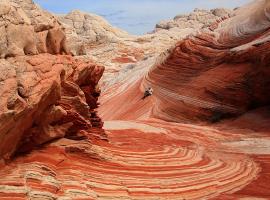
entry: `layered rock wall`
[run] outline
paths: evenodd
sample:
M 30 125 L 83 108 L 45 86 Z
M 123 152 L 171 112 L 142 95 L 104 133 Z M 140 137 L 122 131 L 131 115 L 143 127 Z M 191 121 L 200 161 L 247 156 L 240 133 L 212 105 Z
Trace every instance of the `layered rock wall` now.
M 269 29 L 270 25 L 268 8 L 270 4 L 266 1 L 260 1 L 248 6 L 242 10 L 239 10 L 237 16 L 220 23 L 216 29 L 210 31 L 206 31 L 194 37 L 190 37 L 179 42 L 163 56 L 157 64 L 152 67 L 146 78 L 147 82 L 156 90 L 156 103 L 160 106 L 155 106 L 153 113 L 154 115 L 167 120 L 175 121 L 184 120 L 216 122 L 224 118 L 240 115 L 251 109 L 269 105 L 270 101 L 270 97 L 267 91 L 270 89 L 270 84 L 268 80 L 270 73 L 269 67 L 270 63 L 268 50 L 269 46 Z
M 267 49 L 269 48 L 269 13 L 268 8 L 270 4 L 266 1 L 260 1 L 235 11 L 235 16 L 213 24 L 196 35 L 188 37 L 178 42 L 171 48 L 163 52 L 151 67 L 149 62 L 141 71 L 132 70 L 128 73 L 126 78 L 111 85 L 104 94 L 102 98 L 103 107 L 101 109 L 101 114 L 104 119 L 146 119 L 151 116 L 160 118 L 164 120 L 178 122 L 203 122 L 214 123 L 226 118 L 235 117 L 255 108 L 269 105 L 270 98 L 268 92 L 270 85 L 267 77 L 269 77 L 269 53 Z M 146 101 L 140 101 L 144 91 L 149 86 L 154 89 L 154 94 Z M 121 94 L 111 95 L 114 89 L 121 87 Z M 108 110 L 116 110 L 113 114 L 109 115 Z M 114 102 L 114 107 L 109 106 L 110 102 Z M 130 88 L 126 91 L 124 87 Z M 146 67 L 150 67 L 149 71 Z

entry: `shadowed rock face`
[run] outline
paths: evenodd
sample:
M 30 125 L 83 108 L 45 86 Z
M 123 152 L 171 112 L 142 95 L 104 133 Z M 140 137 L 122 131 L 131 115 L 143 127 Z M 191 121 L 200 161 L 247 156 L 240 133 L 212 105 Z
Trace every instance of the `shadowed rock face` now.
M 105 68 L 87 61 L 64 55 L 41 54 L 33 56 L 14 57 L 0 60 L 0 146 L 0 156 L 6 160 L 16 151 L 18 156 L 6 164 L 2 163 L 0 171 L 0 199 L 71 200 L 109 199 L 142 200 L 170 199 L 174 200 L 229 199 L 268 199 L 270 195 L 270 149 L 269 70 L 269 2 L 262 0 L 234 12 L 231 19 L 225 19 L 226 12 L 221 9 L 210 12 L 223 18 L 198 33 L 180 40 L 171 48 L 163 52 L 158 59 L 154 56 L 143 59 L 139 56 L 132 65 L 127 65 L 106 87 L 101 96 L 101 105 L 99 112 L 103 119 L 105 132 L 101 129 L 103 124 L 95 111 L 98 105 L 97 101 L 100 91 L 96 86 Z M 136 39 L 138 43 L 145 45 L 140 54 L 158 52 L 163 45 L 159 44 L 147 50 L 157 39 L 170 34 L 168 30 L 160 30 L 157 33 Z M 128 62 L 129 49 L 122 49 L 127 43 L 104 55 L 103 59 L 120 63 Z M 154 89 L 153 95 L 142 100 L 144 89 L 150 86 Z M 95 53 L 100 51 L 101 56 L 104 49 L 96 48 Z M 123 56 L 114 55 L 118 50 Z M 159 32 L 166 32 L 163 36 Z M 35 145 L 40 148 L 34 150 Z M 205 11 L 195 10 L 200 13 Z
M 161 118 L 174 121 L 185 120 L 199 121 L 203 120 L 216 122 L 225 117 L 243 114 L 249 110 L 270 104 L 270 96 L 268 92 L 270 88 L 270 83 L 268 79 L 270 72 L 269 66 L 270 62 L 268 48 L 269 50 L 269 30 L 270 22 L 268 17 L 269 13 L 265 8 L 269 7 L 269 3 L 265 2 L 260 2 L 261 5 L 253 5 L 239 11 L 237 16 L 221 23 L 217 29 L 211 32 L 203 33 L 195 37 L 188 38 L 177 43 L 176 46 L 167 53 L 167 57 L 159 63 L 152 67 L 146 78 L 147 82 L 156 88 L 157 94 L 156 100 L 158 105 L 155 109 L 153 114 Z M 258 7 L 254 10 L 254 6 Z
M 76 136 L 81 130 L 88 130 L 94 127 L 102 127 L 102 123 L 95 115 L 94 109 L 97 107 L 97 98 L 99 93 L 96 89 L 97 83 L 103 72 L 104 68 L 96 65 L 75 60 L 69 56 L 55 56 L 46 54 L 29 57 L 14 58 L 6 60 L 2 60 L 1 65 L 3 73 L 1 79 L 3 84 L 1 86 L 1 112 L 0 116 L 1 122 L 0 130 L 1 130 L 0 154 L 2 158 L 9 159 L 17 148 L 21 148 L 20 151 L 25 151 L 56 138 L 60 138 L 66 136 Z

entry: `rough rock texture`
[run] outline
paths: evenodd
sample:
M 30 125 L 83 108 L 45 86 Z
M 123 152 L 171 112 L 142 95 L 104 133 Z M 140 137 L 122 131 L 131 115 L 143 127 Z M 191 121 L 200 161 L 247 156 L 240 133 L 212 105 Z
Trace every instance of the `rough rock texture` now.
M 196 9 L 192 12 L 190 13 L 185 15 L 183 14 L 175 16 L 173 20 L 164 20 L 160 22 L 156 25 L 156 27 L 155 31 L 159 31 L 163 29 L 168 30 L 175 28 L 179 28 L 181 29 L 188 28 L 199 29 L 208 27 L 214 23 L 229 18 L 233 16 L 233 11 L 232 11 L 228 9 L 221 8 L 217 8 L 217 9 L 210 10 Z
M 33 3 L 32 0 L 21 1 L 1 0 L 0 3 L 0 17 L 1 15 L 0 24 L 0 45 L 1 43 L 0 52 L 0 58 L 19 56 L 24 55 L 34 55 L 40 53 L 52 53 L 54 54 L 67 53 L 67 50 L 65 46 L 65 35 L 62 28 L 56 18 L 50 14 L 42 10 Z
M 96 89 L 97 83 L 103 72 L 104 68 L 96 65 L 75 60 L 69 56 L 54 56 L 47 54 L 30 57 L 11 58 L 7 60 L 1 60 L 1 87 L 0 91 L 2 96 L 1 103 L 0 119 L 1 123 L 0 130 L 0 157 L 7 160 L 19 147 L 21 152 L 33 147 L 44 143 L 56 138 L 60 138 L 66 136 L 72 136 L 77 134 L 82 130 L 89 130 L 93 127 L 101 127 L 102 123 L 95 115 L 94 109 L 97 107 L 97 98 L 99 93 Z
M 33 125 L 22 135 L 29 136 L 20 138 L 20 151 L 28 150 L 27 147 L 42 143 L 57 137 L 63 138 L 48 142 L 38 149 L 17 157 L 9 163 L 0 167 L 0 199 L 71 200 L 109 199 L 142 200 L 237 199 L 270 199 L 270 136 L 269 83 L 268 79 L 269 75 L 269 2 L 262 0 L 234 12 L 235 17 L 214 23 L 199 33 L 183 39 L 191 29 L 179 32 L 179 36 L 169 39 L 170 34 L 177 35 L 169 30 L 163 30 L 129 41 L 125 40 L 112 46 L 93 46 L 92 50 L 97 54 L 95 58 L 107 57 L 108 63 L 112 61 L 119 64 L 110 66 L 120 71 L 114 80 L 108 82 L 101 97 L 101 105 L 99 112 L 104 120 L 105 136 L 100 127 L 101 123 L 95 112 L 90 110 L 97 106 L 96 98 L 99 92 L 95 86 L 104 68 L 66 56 L 39 55 L 32 57 L 11 58 L 2 62 L 0 66 L 5 68 L 3 89 L 4 105 L 0 108 L 16 110 L 40 98 L 38 110 L 35 104 L 29 107 L 35 117 L 30 119 L 26 113 L 22 113 L 11 123 L 16 125 L 22 120 L 33 119 Z M 181 39 L 175 46 L 165 51 L 156 60 L 156 53 L 178 37 Z M 154 95 L 141 101 L 144 90 L 148 85 L 154 88 Z M 15 91 L 15 100 L 7 101 L 10 91 Z M 159 43 L 150 48 L 159 37 L 164 44 Z M 23 77 L 19 72 L 34 72 Z M 138 48 L 133 52 L 136 43 Z
M 1 83 L 0 88 L 1 99 L 0 118 L 0 159 L 7 160 L 13 155 L 16 150 L 25 151 L 56 138 L 66 137 L 75 137 L 83 134 L 78 132 L 84 130 L 89 130 L 93 127 L 102 127 L 102 123 L 94 110 L 97 106 L 97 98 L 100 92 L 96 86 L 103 73 L 104 68 L 96 65 L 91 62 L 80 61 L 68 56 L 53 56 L 52 54 L 67 53 L 66 48 L 66 37 L 62 27 L 55 17 L 36 6 L 31 0 L 21 1 L 0 1 L 0 11 L 1 15 L 0 24 L 2 32 L 1 39 L 2 39 L 0 52 L 1 56 L 0 64 L 1 72 L 0 79 Z M 48 52 L 49 54 L 39 54 Z M 35 53 L 40 55 L 33 56 Z
M 102 90 L 106 89 L 113 82 L 118 72 L 121 73 L 123 68 L 137 67 L 134 64 L 152 57 L 157 57 L 162 52 L 170 47 L 180 40 L 191 34 L 196 34 L 202 27 L 206 27 L 212 23 L 216 24 L 216 23 L 233 15 L 232 11 L 225 9 L 215 9 L 210 11 L 198 9 L 185 17 L 176 16 L 177 20 L 177 24 L 169 28 L 159 28 L 151 33 L 140 36 L 136 36 L 130 35 L 123 31 L 110 25 L 106 20 L 101 17 L 96 15 L 75 10 L 66 15 L 57 15 L 57 17 L 65 27 L 65 32 L 67 36 L 67 44 L 68 48 L 73 55 L 82 56 L 85 58 L 90 59 L 101 65 L 106 66 L 104 75 L 101 82 L 101 86 Z
M 99 16 L 93 14 L 87 13 L 82 12 L 77 10 L 75 10 L 66 15 L 58 15 L 58 19 L 62 22 L 65 28 L 67 36 L 68 44 L 70 46 L 71 52 L 75 55 L 81 55 L 86 54 L 86 48 L 91 45 L 103 43 L 115 43 L 124 37 L 126 37 L 129 35 L 127 33 L 110 25 L 106 20 Z

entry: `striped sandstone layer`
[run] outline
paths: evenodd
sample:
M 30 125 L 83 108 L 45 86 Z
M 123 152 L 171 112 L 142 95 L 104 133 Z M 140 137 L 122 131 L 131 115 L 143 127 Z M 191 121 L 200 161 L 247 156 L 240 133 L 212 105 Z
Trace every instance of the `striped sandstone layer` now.
M 180 41 L 172 48 L 162 54 L 157 61 L 154 57 L 139 62 L 136 67 L 125 74 L 120 74 L 114 82 L 109 84 L 101 97 L 99 112 L 104 121 L 105 136 L 99 126 L 95 128 L 80 130 L 86 127 L 85 120 L 81 123 L 82 116 L 86 118 L 85 111 L 76 97 L 73 101 L 59 101 L 59 105 L 71 115 L 56 123 L 73 122 L 73 127 L 64 138 L 44 144 L 38 149 L 17 157 L 0 169 L 0 200 L 23 200 L 27 199 L 42 200 L 74 200 L 109 199 L 140 200 L 229 199 L 269 199 L 270 195 L 270 138 L 269 81 L 269 3 L 263 0 L 236 11 L 236 16 L 212 25 L 207 31 Z M 102 68 L 97 67 L 91 78 L 74 80 L 74 73 L 68 74 L 72 83 L 66 85 L 64 80 L 63 96 L 81 96 L 89 106 L 91 98 L 86 98 L 90 87 L 81 87 L 90 84 L 86 80 L 98 80 Z M 154 88 L 154 95 L 141 101 L 145 88 L 150 86 Z M 74 93 L 74 82 L 81 88 Z M 78 61 L 74 61 L 78 67 Z
M 18 158 L 1 171 L 0 191 L 1 199 L 49 199 L 68 199 L 72 200 L 109 199 L 211 199 L 221 194 L 234 193 L 255 180 L 262 168 L 249 156 L 235 152 L 230 148 L 223 147 L 219 142 L 233 136 L 210 128 L 151 120 L 147 122 L 112 121 L 105 123 L 109 142 L 95 141 L 92 146 L 88 141 L 75 141 L 62 139 L 30 154 Z

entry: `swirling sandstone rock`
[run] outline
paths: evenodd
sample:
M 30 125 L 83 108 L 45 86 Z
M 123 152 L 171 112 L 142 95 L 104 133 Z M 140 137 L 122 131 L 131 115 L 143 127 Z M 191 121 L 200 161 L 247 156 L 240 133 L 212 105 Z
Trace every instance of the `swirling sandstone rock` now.
M 124 183 L 135 182 L 136 189 L 127 187 L 128 195 L 121 186 L 121 193 L 114 196 L 115 193 L 110 193 L 110 198 L 120 196 L 125 199 L 167 199 L 269 199 L 270 141 L 269 137 L 270 123 L 269 106 L 270 100 L 269 91 L 270 87 L 269 80 L 270 71 L 269 48 L 269 1 L 259 1 L 238 10 L 235 17 L 214 24 L 196 36 L 190 36 L 180 41 L 173 47 L 162 53 L 154 65 L 150 59 L 138 64 L 139 67 L 129 70 L 126 75 L 120 74 L 117 80 L 108 87 L 102 95 L 100 111 L 101 117 L 105 120 L 122 120 L 105 122 L 105 129 L 109 130 L 109 140 L 115 137 L 118 147 L 107 151 L 115 156 L 107 156 L 121 165 L 121 173 L 128 173 L 124 177 L 130 176 L 130 182 L 125 179 L 120 182 L 118 186 Z M 201 148 L 195 155 L 203 154 L 203 162 L 189 165 L 192 159 L 176 160 L 181 158 L 179 154 L 172 160 L 171 148 L 182 147 L 189 142 L 195 143 L 189 147 L 190 153 L 193 146 Z M 187 173 L 200 168 L 211 169 L 205 175 L 201 170 L 199 174 L 210 179 L 203 181 L 200 176 Z M 150 86 L 154 89 L 154 95 L 141 101 L 144 90 Z M 248 183 L 244 184 L 246 176 L 255 178 Z M 163 136 L 174 137 L 169 143 Z M 244 159 L 247 167 L 237 162 Z M 232 163 L 231 169 L 223 171 L 223 166 L 229 167 Z M 223 163 L 217 167 L 214 166 L 217 160 Z M 134 167 L 123 170 L 128 163 Z M 154 127 L 138 125 L 143 122 Z M 203 123 L 205 126 L 197 126 L 193 123 Z M 174 144 L 177 139 L 181 140 L 181 144 Z M 178 174 L 178 169 L 187 172 Z M 164 152 L 159 152 L 164 144 Z M 174 160 L 180 168 L 172 164 Z M 177 123 L 169 123 L 163 121 L 172 121 Z M 218 184 L 210 186 L 214 181 Z M 216 180 L 211 178 L 214 173 Z M 157 122 L 155 118 L 163 119 Z M 193 179 L 189 184 L 188 178 Z M 170 177 L 170 173 L 177 173 Z M 225 179 L 221 175 L 227 174 Z M 165 146 L 171 149 L 166 151 Z M 239 175 L 229 174 L 235 172 Z M 136 182 L 141 177 L 140 183 Z
M 270 84 L 267 78 L 270 74 L 268 67 L 270 63 L 268 50 L 269 29 L 270 25 L 268 8 L 270 4 L 266 0 L 259 3 L 246 7 L 243 11 L 239 10 L 239 15 L 221 23 L 219 27 L 213 32 L 203 33 L 195 37 L 191 37 L 179 42 L 175 46 L 164 60 L 152 67 L 146 78 L 156 91 L 158 96 L 156 100 L 159 107 L 155 108 L 154 115 L 169 120 L 176 121 L 188 119 L 191 120 L 206 120 L 214 122 L 226 117 L 242 114 L 251 109 L 262 106 L 268 105 L 270 97 L 267 92 L 270 88 Z M 166 70 L 162 78 L 160 78 L 160 74 Z M 243 21 L 244 17 L 249 20 Z
M 222 22 L 214 29 L 210 28 L 195 36 L 188 37 L 178 42 L 175 46 L 161 54 L 156 62 L 147 73 L 143 79 L 142 76 L 148 69 L 142 69 L 142 72 L 135 71 L 129 74 L 133 81 L 122 83 L 112 86 L 112 90 L 122 84 L 126 87 L 132 88 L 114 97 L 110 96 L 110 100 L 105 95 L 102 99 L 102 103 L 107 105 L 101 108 L 101 115 L 106 119 L 137 119 L 143 118 L 147 115 L 157 117 L 161 119 L 178 122 L 199 122 L 203 121 L 210 122 L 217 122 L 224 118 L 241 115 L 249 110 L 262 106 L 268 105 L 270 97 L 268 91 L 270 88 L 268 77 L 270 72 L 269 67 L 269 32 L 270 22 L 268 17 L 269 13 L 268 8 L 270 4 L 266 1 L 261 1 L 236 11 L 238 15 Z M 150 85 L 154 90 L 154 94 L 147 103 L 140 102 L 143 90 Z M 106 112 L 110 106 L 109 102 L 119 102 L 119 107 L 124 105 L 125 109 L 119 109 L 114 105 L 112 109 L 118 111 L 111 116 Z M 125 104 L 127 98 L 130 103 Z M 138 113 L 136 108 L 140 108 Z M 134 77 L 139 77 L 135 80 L 134 81 Z
M 245 13 L 239 9 L 239 16 L 244 15 L 247 21 L 240 21 L 235 18 L 215 23 L 207 31 L 195 36 L 191 36 L 180 41 L 172 48 L 161 54 L 157 61 L 154 56 L 143 60 L 122 70 L 118 77 L 107 86 L 101 98 L 100 113 L 105 120 L 114 119 L 105 122 L 106 136 L 100 128 L 102 123 L 93 109 L 98 106 L 97 99 L 99 91 L 96 85 L 104 69 L 91 63 L 74 59 L 69 56 L 55 56 L 47 54 L 29 57 L 13 58 L 0 61 L 3 72 L 0 76 L 0 89 L 3 100 L 0 105 L 3 110 L 5 119 L 11 119 L 10 123 L 1 119 L 5 126 L 0 131 L 16 131 L 17 136 L 9 139 L 10 134 L 1 136 L 0 148 L 6 159 L 10 154 L 5 149 L 12 151 L 15 147 L 12 142 L 19 140 L 20 151 L 58 137 L 63 138 L 44 144 L 40 148 L 18 157 L 0 169 L 0 199 L 42 199 L 55 200 L 126 199 L 146 200 L 167 199 L 178 200 L 189 199 L 269 199 L 270 140 L 269 135 L 269 106 L 269 98 L 268 92 L 269 63 L 268 46 L 269 33 L 267 20 L 269 3 L 261 0 L 256 9 L 246 8 Z M 198 125 L 194 122 L 216 122 L 224 117 L 243 114 L 237 119 L 229 119 L 217 124 Z M 145 88 L 150 85 L 154 88 L 154 96 L 141 100 Z M 28 129 L 22 133 L 18 129 L 29 125 Z M 255 29 L 246 28 L 250 25 L 257 24 Z M 122 55 L 116 62 L 126 61 Z M 189 125 L 179 122 L 193 122 Z M 1 143 L 3 138 L 8 143 Z M 137 39 L 142 43 L 147 41 Z
M 105 124 L 110 143 L 99 141 L 94 142 L 92 146 L 86 141 L 79 142 L 63 139 L 48 145 L 41 150 L 33 152 L 22 158 L 16 159 L 11 165 L 7 166 L 1 171 L 0 188 L 0 195 L 4 198 L 25 199 L 29 198 L 52 199 L 71 199 L 75 200 L 84 199 L 167 199 L 211 199 L 220 195 L 233 193 L 240 190 L 252 182 L 257 176 L 261 168 L 250 158 L 244 154 L 236 153 L 231 147 L 225 148 L 219 145 L 221 141 L 233 139 L 232 135 L 221 132 L 211 128 L 192 125 L 187 125 L 157 121 L 139 122 L 115 121 Z

